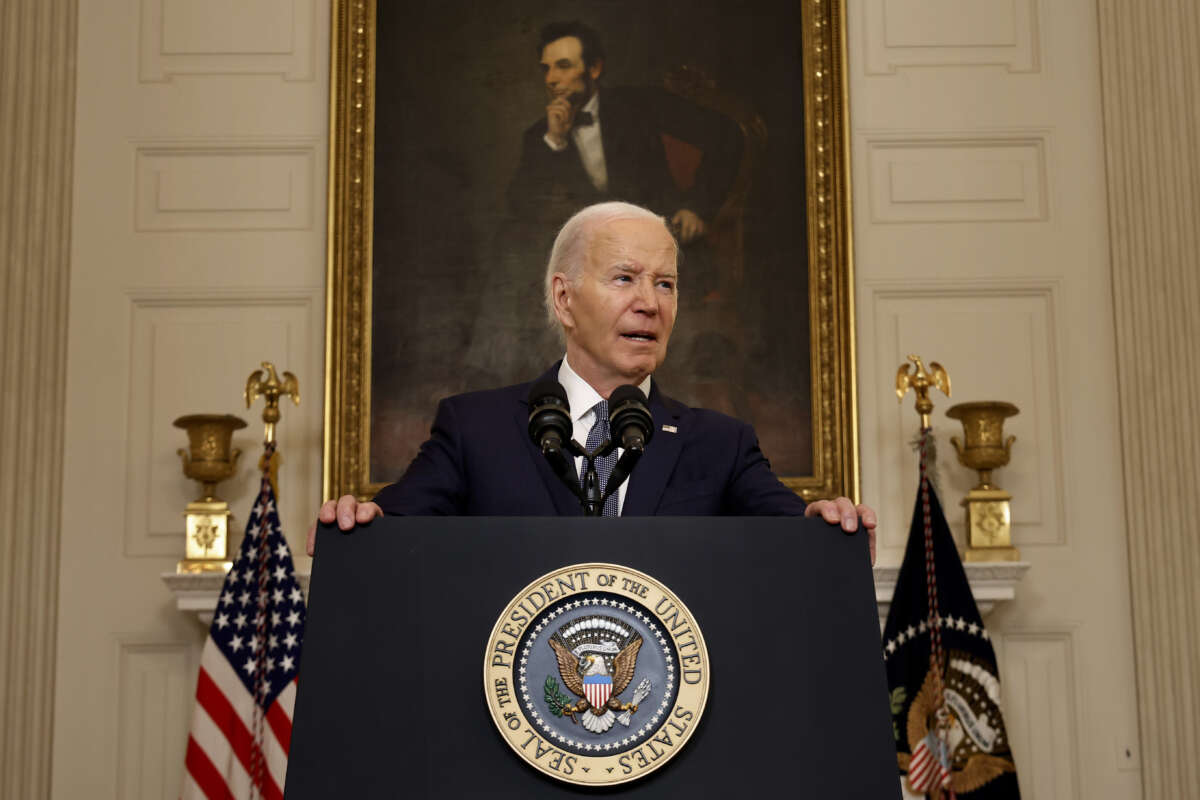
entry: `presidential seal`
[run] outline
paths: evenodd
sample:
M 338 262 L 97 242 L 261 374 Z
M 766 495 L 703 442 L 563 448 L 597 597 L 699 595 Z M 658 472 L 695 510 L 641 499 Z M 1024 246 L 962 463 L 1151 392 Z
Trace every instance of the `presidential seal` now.
M 610 785 L 636 780 L 661 767 L 683 748 L 698 725 L 707 699 L 710 669 L 703 637 L 690 612 L 673 593 L 653 578 L 630 568 L 609 564 L 581 564 L 558 569 L 525 586 L 502 612 L 488 640 L 484 663 L 484 686 L 487 705 L 503 738 L 522 759 L 552 777 L 579 785 Z

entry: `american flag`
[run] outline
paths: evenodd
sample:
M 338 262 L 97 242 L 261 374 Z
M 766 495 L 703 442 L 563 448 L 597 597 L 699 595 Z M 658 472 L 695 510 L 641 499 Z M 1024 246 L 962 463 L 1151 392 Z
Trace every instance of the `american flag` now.
M 929 794 L 935 786 L 945 789 L 951 785 L 951 774 L 947 746 L 931 731 L 914 747 L 908 771 L 909 780 L 914 791 Z
M 247 522 L 244 541 L 223 586 L 209 635 L 202 651 L 194 715 L 186 752 L 182 798 L 282 798 L 297 687 L 297 673 L 305 620 L 305 602 L 295 575 L 290 549 L 282 536 L 272 484 L 264 473 L 259 498 Z

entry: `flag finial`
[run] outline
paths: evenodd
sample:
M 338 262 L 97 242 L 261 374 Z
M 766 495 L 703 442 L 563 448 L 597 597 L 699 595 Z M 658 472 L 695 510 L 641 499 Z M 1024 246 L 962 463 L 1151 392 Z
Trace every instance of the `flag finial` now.
M 253 372 L 248 378 L 244 394 L 247 409 L 251 407 L 253 400 L 262 395 L 266 400 L 263 415 L 265 425 L 265 441 L 269 443 L 275 441 L 275 426 L 281 418 L 279 402 L 281 396 L 290 396 L 295 406 L 300 404 L 298 381 L 295 375 L 288 371 L 283 371 L 283 378 L 281 382 L 272 362 L 263 361 L 260 369 Z
M 919 356 L 911 354 L 907 358 L 915 365 L 915 369 L 908 363 L 901 364 L 896 375 L 896 392 L 898 401 L 902 401 L 909 388 L 913 389 L 916 395 L 915 409 L 921 418 L 921 429 L 925 430 L 931 428 L 930 415 L 933 409 L 933 404 L 929 397 L 929 391 L 931 387 L 939 388 L 948 398 L 951 393 L 950 377 L 944 368 L 937 362 L 930 362 L 928 372 Z

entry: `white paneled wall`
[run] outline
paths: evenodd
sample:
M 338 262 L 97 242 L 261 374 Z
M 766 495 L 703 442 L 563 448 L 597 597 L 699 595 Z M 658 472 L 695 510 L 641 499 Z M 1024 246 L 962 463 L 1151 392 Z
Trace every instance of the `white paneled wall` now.
M 896 404 L 894 373 L 910 352 L 944 364 L 953 378 L 953 397 L 934 396 L 943 504 L 960 544 L 966 527 L 958 504 L 977 476 L 958 464 L 948 439 L 963 429 L 943 412 L 956 401 L 1005 400 L 1021 408 L 1004 426 L 1016 439 L 1011 464 L 993 477 L 1013 495 L 1014 542 L 1032 566 L 1013 603 L 1001 607 L 987 620 L 999 650 L 1004 706 L 1024 798 L 1125 798 L 1141 796 L 1136 754 L 1138 731 L 1119 445 L 1111 281 L 1109 263 L 1096 9 L 1088 0 L 853 0 L 848 3 L 861 449 L 864 498 L 881 510 L 881 561 L 899 562 L 916 489 L 916 459 L 909 446 L 918 424 L 911 400 Z
M 183 555 L 183 508 L 199 489 L 184 477 L 176 449 L 186 446 L 186 435 L 171 425 L 176 417 L 196 412 L 233 413 L 249 423 L 233 440 L 243 452 L 238 473 L 217 490 L 231 505 L 236 543 L 256 490 L 262 438 L 261 403 L 247 411 L 241 399 L 247 376 L 266 359 L 298 375 L 301 385 L 301 407 L 286 404 L 279 429 L 281 517 L 293 551 L 299 553 L 319 495 L 322 410 L 329 6 L 314 0 L 121 0 L 80 8 L 69 347 L 53 789 L 57 797 L 161 798 L 178 794 L 203 628 L 174 608 L 174 599 L 158 577 Z

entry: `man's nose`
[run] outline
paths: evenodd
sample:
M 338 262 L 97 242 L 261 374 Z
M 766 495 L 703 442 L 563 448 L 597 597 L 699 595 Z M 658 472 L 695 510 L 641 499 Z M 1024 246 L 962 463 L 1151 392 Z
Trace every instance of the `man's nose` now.
M 657 313 L 658 310 L 654 290 L 654 286 L 652 281 L 640 281 L 637 286 L 635 310 L 652 315 Z

